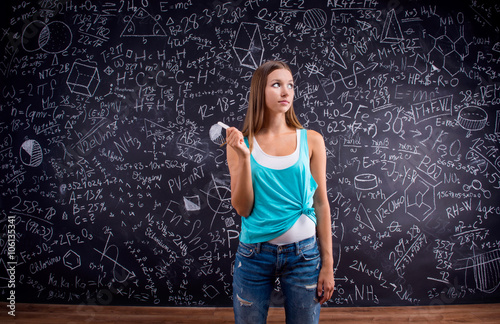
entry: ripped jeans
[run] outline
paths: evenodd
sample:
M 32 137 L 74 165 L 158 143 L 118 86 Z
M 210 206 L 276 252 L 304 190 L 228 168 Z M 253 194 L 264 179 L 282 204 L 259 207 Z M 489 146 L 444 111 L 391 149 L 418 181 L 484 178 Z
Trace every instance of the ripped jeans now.
M 317 283 L 321 264 L 319 250 L 314 236 L 299 242 L 280 246 L 268 243 L 248 244 L 240 242 L 236 255 L 233 280 L 233 305 L 236 324 L 250 323 L 255 324 L 266 323 L 271 295 L 276 278 L 280 278 L 284 299 L 286 319 L 286 324 L 301 324 L 318 323 L 321 306 L 318 301 L 317 290 Z

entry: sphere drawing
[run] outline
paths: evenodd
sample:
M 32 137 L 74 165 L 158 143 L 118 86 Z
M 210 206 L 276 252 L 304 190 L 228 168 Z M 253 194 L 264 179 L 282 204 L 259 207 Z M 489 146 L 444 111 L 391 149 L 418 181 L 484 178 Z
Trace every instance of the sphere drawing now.
M 219 125 L 217 124 L 213 124 L 209 131 L 209 136 L 212 142 L 220 146 L 224 144 L 226 139 L 225 138 L 225 132 L 223 128 Z
M 20 152 L 20 158 L 23 164 L 32 167 L 37 167 L 42 163 L 43 159 L 43 152 L 41 147 L 39 143 L 35 140 L 27 140 L 21 145 Z
M 323 27 L 326 25 L 327 21 L 327 15 L 324 10 L 317 8 L 313 8 L 315 9 L 310 9 L 305 12 L 304 15 L 303 20 L 304 24 L 310 28 L 314 29 L 318 29 Z

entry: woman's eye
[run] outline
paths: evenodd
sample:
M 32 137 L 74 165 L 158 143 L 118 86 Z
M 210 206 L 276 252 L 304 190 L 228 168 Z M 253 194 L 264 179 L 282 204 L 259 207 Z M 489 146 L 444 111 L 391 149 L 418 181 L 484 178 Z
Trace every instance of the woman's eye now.
M 277 88 L 281 87 L 281 85 L 278 81 L 277 83 L 272 84 L 272 87 Z M 292 84 L 288 84 L 285 86 L 289 89 L 293 89 L 294 85 Z

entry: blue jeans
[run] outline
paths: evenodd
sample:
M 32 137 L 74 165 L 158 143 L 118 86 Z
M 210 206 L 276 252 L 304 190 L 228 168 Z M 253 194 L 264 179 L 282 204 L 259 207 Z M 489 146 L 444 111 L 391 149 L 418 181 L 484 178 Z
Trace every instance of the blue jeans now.
M 317 290 L 317 283 L 321 264 L 320 255 L 315 237 L 314 236 L 299 242 L 280 246 L 268 243 L 248 244 L 243 243 L 239 244 L 235 260 L 233 280 L 233 305 L 236 324 L 248 323 L 255 324 L 266 323 L 272 290 L 277 277 L 280 279 L 284 297 L 286 324 L 301 324 L 318 323 L 321 306 L 318 301 Z

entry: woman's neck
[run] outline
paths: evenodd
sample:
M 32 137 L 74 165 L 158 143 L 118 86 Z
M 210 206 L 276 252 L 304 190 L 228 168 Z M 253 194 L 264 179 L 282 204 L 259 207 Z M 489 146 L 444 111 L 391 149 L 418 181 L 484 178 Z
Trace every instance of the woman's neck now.
M 258 133 L 263 134 L 270 134 L 277 135 L 289 132 L 293 130 L 294 130 L 293 127 L 288 126 L 285 119 L 284 115 L 283 115 L 278 116 L 270 117 L 272 116 L 266 116 L 265 121 L 263 126 Z

